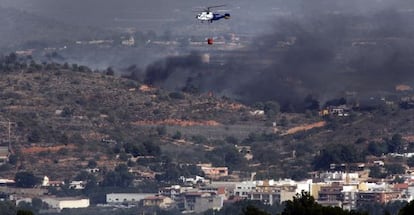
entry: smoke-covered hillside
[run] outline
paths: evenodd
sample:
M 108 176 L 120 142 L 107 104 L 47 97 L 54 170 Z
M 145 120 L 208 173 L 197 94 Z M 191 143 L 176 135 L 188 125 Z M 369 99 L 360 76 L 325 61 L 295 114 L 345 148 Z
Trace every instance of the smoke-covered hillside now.
M 378 10 L 373 10 L 367 13 L 361 13 L 357 11 L 342 11 L 328 10 L 312 13 L 279 17 L 269 27 L 268 33 L 255 37 L 246 49 L 227 53 L 220 57 L 221 66 L 202 65 L 194 64 L 194 56 L 184 57 L 178 61 L 176 57 L 157 62 L 147 68 L 146 79 L 161 86 L 167 87 L 171 86 L 185 88 L 191 85 L 206 91 L 215 91 L 248 102 L 276 100 L 282 103 L 300 103 L 307 95 L 311 94 L 322 100 L 342 95 L 346 92 L 356 92 L 360 95 L 377 95 L 386 92 L 394 92 L 397 84 L 414 85 L 414 76 L 412 72 L 414 68 L 414 27 L 410 24 L 414 17 L 413 11 L 397 9 L 393 7 Z M 211 59 L 219 57 L 212 54 Z M 178 66 L 170 62 L 179 62 Z M 164 74 L 156 79 L 158 74 Z

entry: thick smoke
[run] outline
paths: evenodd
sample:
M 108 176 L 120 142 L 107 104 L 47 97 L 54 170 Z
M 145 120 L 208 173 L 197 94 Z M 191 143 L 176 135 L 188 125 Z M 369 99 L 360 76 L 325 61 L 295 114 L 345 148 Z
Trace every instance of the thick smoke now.
M 187 56 L 180 56 L 170 57 L 155 62 L 149 65 L 146 70 L 146 74 L 144 82 L 151 85 L 157 85 L 162 84 L 164 87 L 175 90 L 179 90 L 183 89 L 188 81 L 196 71 L 200 68 L 201 64 L 201 57 L 196 53 L 192 53 Z
M 254 38 L 252 43 L 246 49 L 231 52 L 219 57 L 217 53 L 211 53 L 211 61 L 218 60 L 220 64 L 193 65 L 194 57 L 183 57 L 181 66 L 182 70 L 163 65 L 164 72 L 157 72 L 170 74 L 192 71 L 190 81 L 185 82 L 199 87 L 203 91 L 212 91 L 250 103 L 258 101 L 276 100 L 283 104 L 300 104 L 306 96 L 310 94 L 322 101 L 340 96 L 347 91 L 353 91 L 363 95 L 374 94 L 386 91 L 393 91 L 397 84 L 414 85 L 414 27 L 410 24 L 414 17 L 414 12 L 410 10 L 402 10 L 385 6 L 380 10 L 373 10 L 366 13 L 360 13 L 354 10 L 346 11 L 329 10 L 306 14 L 279 17 L 272 26 L 271 31 L 267 34 Z M 159 85 L 165 87 L 164 82 L 174 86 L 167 76 L 157 80 Z M 146 76 L 152 76 L 152 71 L 148 67 Z M 182 74 L 181 80 L 187 80 Z M 414 9 L 414 2 L 410 4 Z M 329 7 L 339 6 L 336 4 Z

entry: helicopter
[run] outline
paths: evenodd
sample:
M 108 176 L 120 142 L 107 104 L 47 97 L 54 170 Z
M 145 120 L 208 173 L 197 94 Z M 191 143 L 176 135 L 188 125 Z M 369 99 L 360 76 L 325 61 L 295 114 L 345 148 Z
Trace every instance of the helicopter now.
M 229 19 L 230 18 L 230 14 L 228 13 L 223 14 L 215 13 L 211 11 L 212 8 L 216 8 L 226 6 L 224 5 L 219 5 L 215 6 L 210 6 L 205 9 L 198 14 L 197 13 L 196 19 L 200 20 L 202 22 L 207 21 L 211 23 L 214 21 L 215 21 L 219 20 L 223 18 L 225 19 Z

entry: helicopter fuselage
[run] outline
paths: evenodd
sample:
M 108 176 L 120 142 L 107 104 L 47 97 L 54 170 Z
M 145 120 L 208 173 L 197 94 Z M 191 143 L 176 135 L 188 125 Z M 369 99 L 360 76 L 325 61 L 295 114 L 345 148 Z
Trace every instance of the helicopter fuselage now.
M 202 21 L 209 21 L 213 19 L 214 18 L 214 14 L 211 12 L 202 12 L 196 16 L 196 18 Z
M 222 19 L 223 18 L 227 19 L 230 18 L 230 14 L 226 13 L 227 14 L 221 14 L 215 13 L 208 11 L 204 11 L 202 12 L 196 16 L 197 19 L 203 22 L 203 21 L 207 21 L 211 22 Z

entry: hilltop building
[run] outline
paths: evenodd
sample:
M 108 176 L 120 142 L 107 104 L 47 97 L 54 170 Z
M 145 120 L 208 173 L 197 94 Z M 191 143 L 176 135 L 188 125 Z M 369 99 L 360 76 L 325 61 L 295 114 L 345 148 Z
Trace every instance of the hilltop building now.
M 128 39 L 124 40 L 121 41 L 121 44 L 127 46 L 134 46 L 135 44 L 135 40 L 133 36 L 130 36 Z

